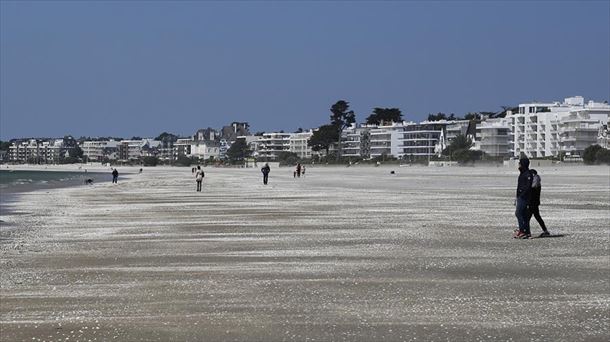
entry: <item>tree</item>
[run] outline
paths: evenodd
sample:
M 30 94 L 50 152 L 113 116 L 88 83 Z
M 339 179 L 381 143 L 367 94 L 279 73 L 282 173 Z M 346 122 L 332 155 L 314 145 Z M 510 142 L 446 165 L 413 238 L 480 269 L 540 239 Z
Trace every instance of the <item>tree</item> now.
M 80 146 L 76 145 L 68 150 L 69 157 L 78 159 L 82 158 L 84 153 Z
M 293 152 L 283 151 L 278 154 L 278 160 L 281 166 L 282 165 L 293 165 L 299 162 L 299 158 L 297 154 Z
M 440 112 L 436 114 L 429 114 L 427 120 L 428 121 L 434 121 L 445 120 L 447 119 L 447 115 L 443 113 Z
M 596 159 L 597 163 L 604 164 L 609 164 L 610 166 L 610 151 L 609 149 L 601 148 L 596 154 Z
M 377 107 L 373 109 L 373 113 L 367 117 L 366 122 L 368 124 L 378 125 L 383 122 L 387 123 L 400 122 L 402 121 L 402 114 L 399 108 L 381 108 Z
M 163 146 L 167 148 L 168 147 L 172 146 L 176 142 L 179 137 L 178 136 L 171 133 L 165 132 L 164 132 L 157 136 L 154 140 L 161 141 Z
M 0 139 L 0 150 L 4 151 L 8 151 L 10 149 L 11 143 L 12 142 L 6 141 L 1 141 Z
M 237 139 L 231 146 L 227 151 L 226 154 L 229 159 L 231 163 L 241 162 L 251 154 L 251 152 L 245 140 L 246 139 Z
M 602 150 L 603 149 L 600 145 L 596 144 L 588 147 L 584 150 L 582 158 L 583 158 L 584 163 L 589 165 L 594 164 L 596 163 L 597 159 L 596 157 L 598 152 Z
M 159 162 L 159 158 L 158 158 L 154 156 L 146 156 L 142 158 L 143 162 L 143 165 L 146 166 L 157 166 Z
M 470 139 L 463 135 L 457 135 L 451 142 L 442 152 L 443 155 L 450 156 L 454 160 L 461 164 L 473 161 L 480 159 L 483 154 L 482 151 L 476 151 L 470 150 L 473 144 Z
M 313 151 L 318 151 L 325 150 L 328 156 L 330 146 L 337 141 L 340 135 L 335 126 L 333 125 L 324 125 L 315 130 L 314 130 L 313 134 L 308 143 L 311 147 Z
M 178 157 L 176 161 L 176 164 L 182 166 L 189 166 L 195 163 L 193 159 L 183 155 L 182 155 Z
M 330 107 L 331 114 L 330 118 L 332 127 L 333 125 L 337 132 L 337 139 L 338 147 L 337 160 L 339 160 L 341 153 L 341 149 L 340 132 L 354 123 L 355 123 L 355 114 L 353 110 L 349 110 L 349 102 L 342 100 L 340 100 Z

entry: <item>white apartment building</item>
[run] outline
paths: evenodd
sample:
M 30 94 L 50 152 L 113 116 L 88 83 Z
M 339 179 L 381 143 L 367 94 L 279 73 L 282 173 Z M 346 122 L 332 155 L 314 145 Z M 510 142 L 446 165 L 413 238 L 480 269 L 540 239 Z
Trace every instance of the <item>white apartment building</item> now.
M 531 158 L 539 158 L 557 156 L 563 151 L 567 155 L 580 156 L 586 144 L 590 145 L 596 143 L 597 139 L 591 139 L 592 131 L 599 132 L 602 125 L 607 124 L 610 113 L 610 106 L 606 103 L 598 103 L 591 101 L 585 104 L 583 96 L 567 98 L 562 102 L 543 103 L 537 102 L 520 104 L 518 113 L 509 112 L 506 117 L 510 119 L 512 138 L 512 156 L 519 157 L 522 153 Z M 585 140 L 579 142 L 580 138 Z
M 347 128 L 341 132 L 341 155 L 344 157 L 349 157 L 366 159 L 370 159 L 370 127 L 354 125 L 348 128 Z
M 307 159 L 311 158 L 312 154 L 312 150 L 308 143 L 310 139 L 314 132 L 310 130 L 311 131 L 296 133 L 291 133 L 289 141 L 289 151 L 295 153 L 299 158 L 303 159 Z
M 405 124 L 397 139 L 396 157 L 399 158 L 413 159 L 430 157 L 436 155 L 440 155 L 443 149 L 443 137 L 445 133 L 446 126 L 453 121 L 449 121 L 442 120 L 438 121 L 426 121 L 419 123 L 410 122 Z
M 30 139 L 30 140 L 12 144 L 9 148 L 9 160 L 15 162 L 42 163 L 58 163 L 62 156 L 66 157 L 67 149 L 64 148 L 63 139 L 58 139 L 47 141 L 41 141 L 34 139 Z
M 127 161 L 132 160 L 137 160 L 145 156 L 151 156 L 155 153 L 149 152 L 153 149 L 157 148 L 161 146 L 161 142 L 151 139 L 143 139 L 141 140 L 122 140 L 118 145 L 118 156 L 120 160 Z
M 399 140 L 403 137 L 403 133 L 405 129 L 405 122 L 393 123 L 390 125 L 378 126 L 370 127 L 369 136 L 369 143 L 370 157 L 372 158 L 384 156 L 391 156 L 400 158 L 399 145 Z
M 211 158 L 215 159 L 219 159 L 220 155 L 220 145 L 218 142 L 207 140 L 201 141 L 191 141 L 190 146 L 190 151 L 189 156 L 195 157 L 204 160 L 208 160 Z
M 88 161 L 101 161 L 106 155 L 105 151 L 110 148 L 110 149 L 114 149 L 118 148 L 119 142 L 112 140 L 108 141 L 84 141 L 80 146 L 83 152 L 83 156 L 85 156 Z
M 482 151 L 486 154 L 493 157 L 500 157 L 507 158 L 513 155 L 511 153 L 512 143 L 511 124 L 510 119 L 504 118 L 497 118 L 495 119 L 487 119 L 481 122 L 476 125 L 476 131 L 473 149 Z
M 290 152 L 290 143 L 291 133 L 281 133 L 273 132 L 271 133 L 264 133 L 260 139 L 256 141 L 255 148 L 255 156 L 262 159 L 267 160 L 276 160 L 281 152 Z

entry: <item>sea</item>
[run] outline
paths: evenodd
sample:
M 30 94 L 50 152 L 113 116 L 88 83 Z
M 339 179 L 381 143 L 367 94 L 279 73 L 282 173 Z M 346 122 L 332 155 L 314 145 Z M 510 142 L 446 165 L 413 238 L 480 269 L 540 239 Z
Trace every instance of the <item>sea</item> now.
M 93 179 L 94 183 L 111 180 L 109 174 L 105 173 L 100 173 L 69 171 L 25 170 L 0 170 L 0 216 L 6 215 L 10 209 L 10 203 L 15 200 L 19 193 L 37 190 L 75 186 L 85 186 L 85 179 Z
M 0 191 L 7 193 L 23 192 L 42 189 L 54 188 L 78 185 L 84 185 L 85 179 L 90 178 L 96 181 L 102 181 L 102 178 L 108 178 L 108 174 L 96 173 L 92 173 L 69 171 L 51 171 L 29 170 L 0 170 Z

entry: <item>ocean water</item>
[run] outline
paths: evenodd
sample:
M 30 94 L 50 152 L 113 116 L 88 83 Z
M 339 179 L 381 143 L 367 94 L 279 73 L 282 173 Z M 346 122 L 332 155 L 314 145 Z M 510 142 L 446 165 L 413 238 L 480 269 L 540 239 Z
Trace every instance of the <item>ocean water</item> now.
M 28 171 L 0 170 L 0 192 L 6 194 L 30 191 L 35 190 L 80 185 L 84 185 L 85 179 L 90 178 L 97 182 L 107 180 L 108 175 L 99 173 L 72 172 L 52 171 L 40 171 L 36 170 Z

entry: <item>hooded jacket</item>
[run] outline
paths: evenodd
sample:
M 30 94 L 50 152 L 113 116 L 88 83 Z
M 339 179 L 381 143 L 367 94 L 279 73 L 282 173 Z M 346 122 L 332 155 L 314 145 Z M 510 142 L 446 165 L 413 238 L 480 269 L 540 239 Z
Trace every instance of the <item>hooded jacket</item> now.
M 529 159 L 525 158 L 520 160 L 520 174 L 518 178 L 518 183 L 516 193 L 516 198 L 524 200 L 529 203 L 531 197 L 532 189 L 532 175 L 529 169 Z

